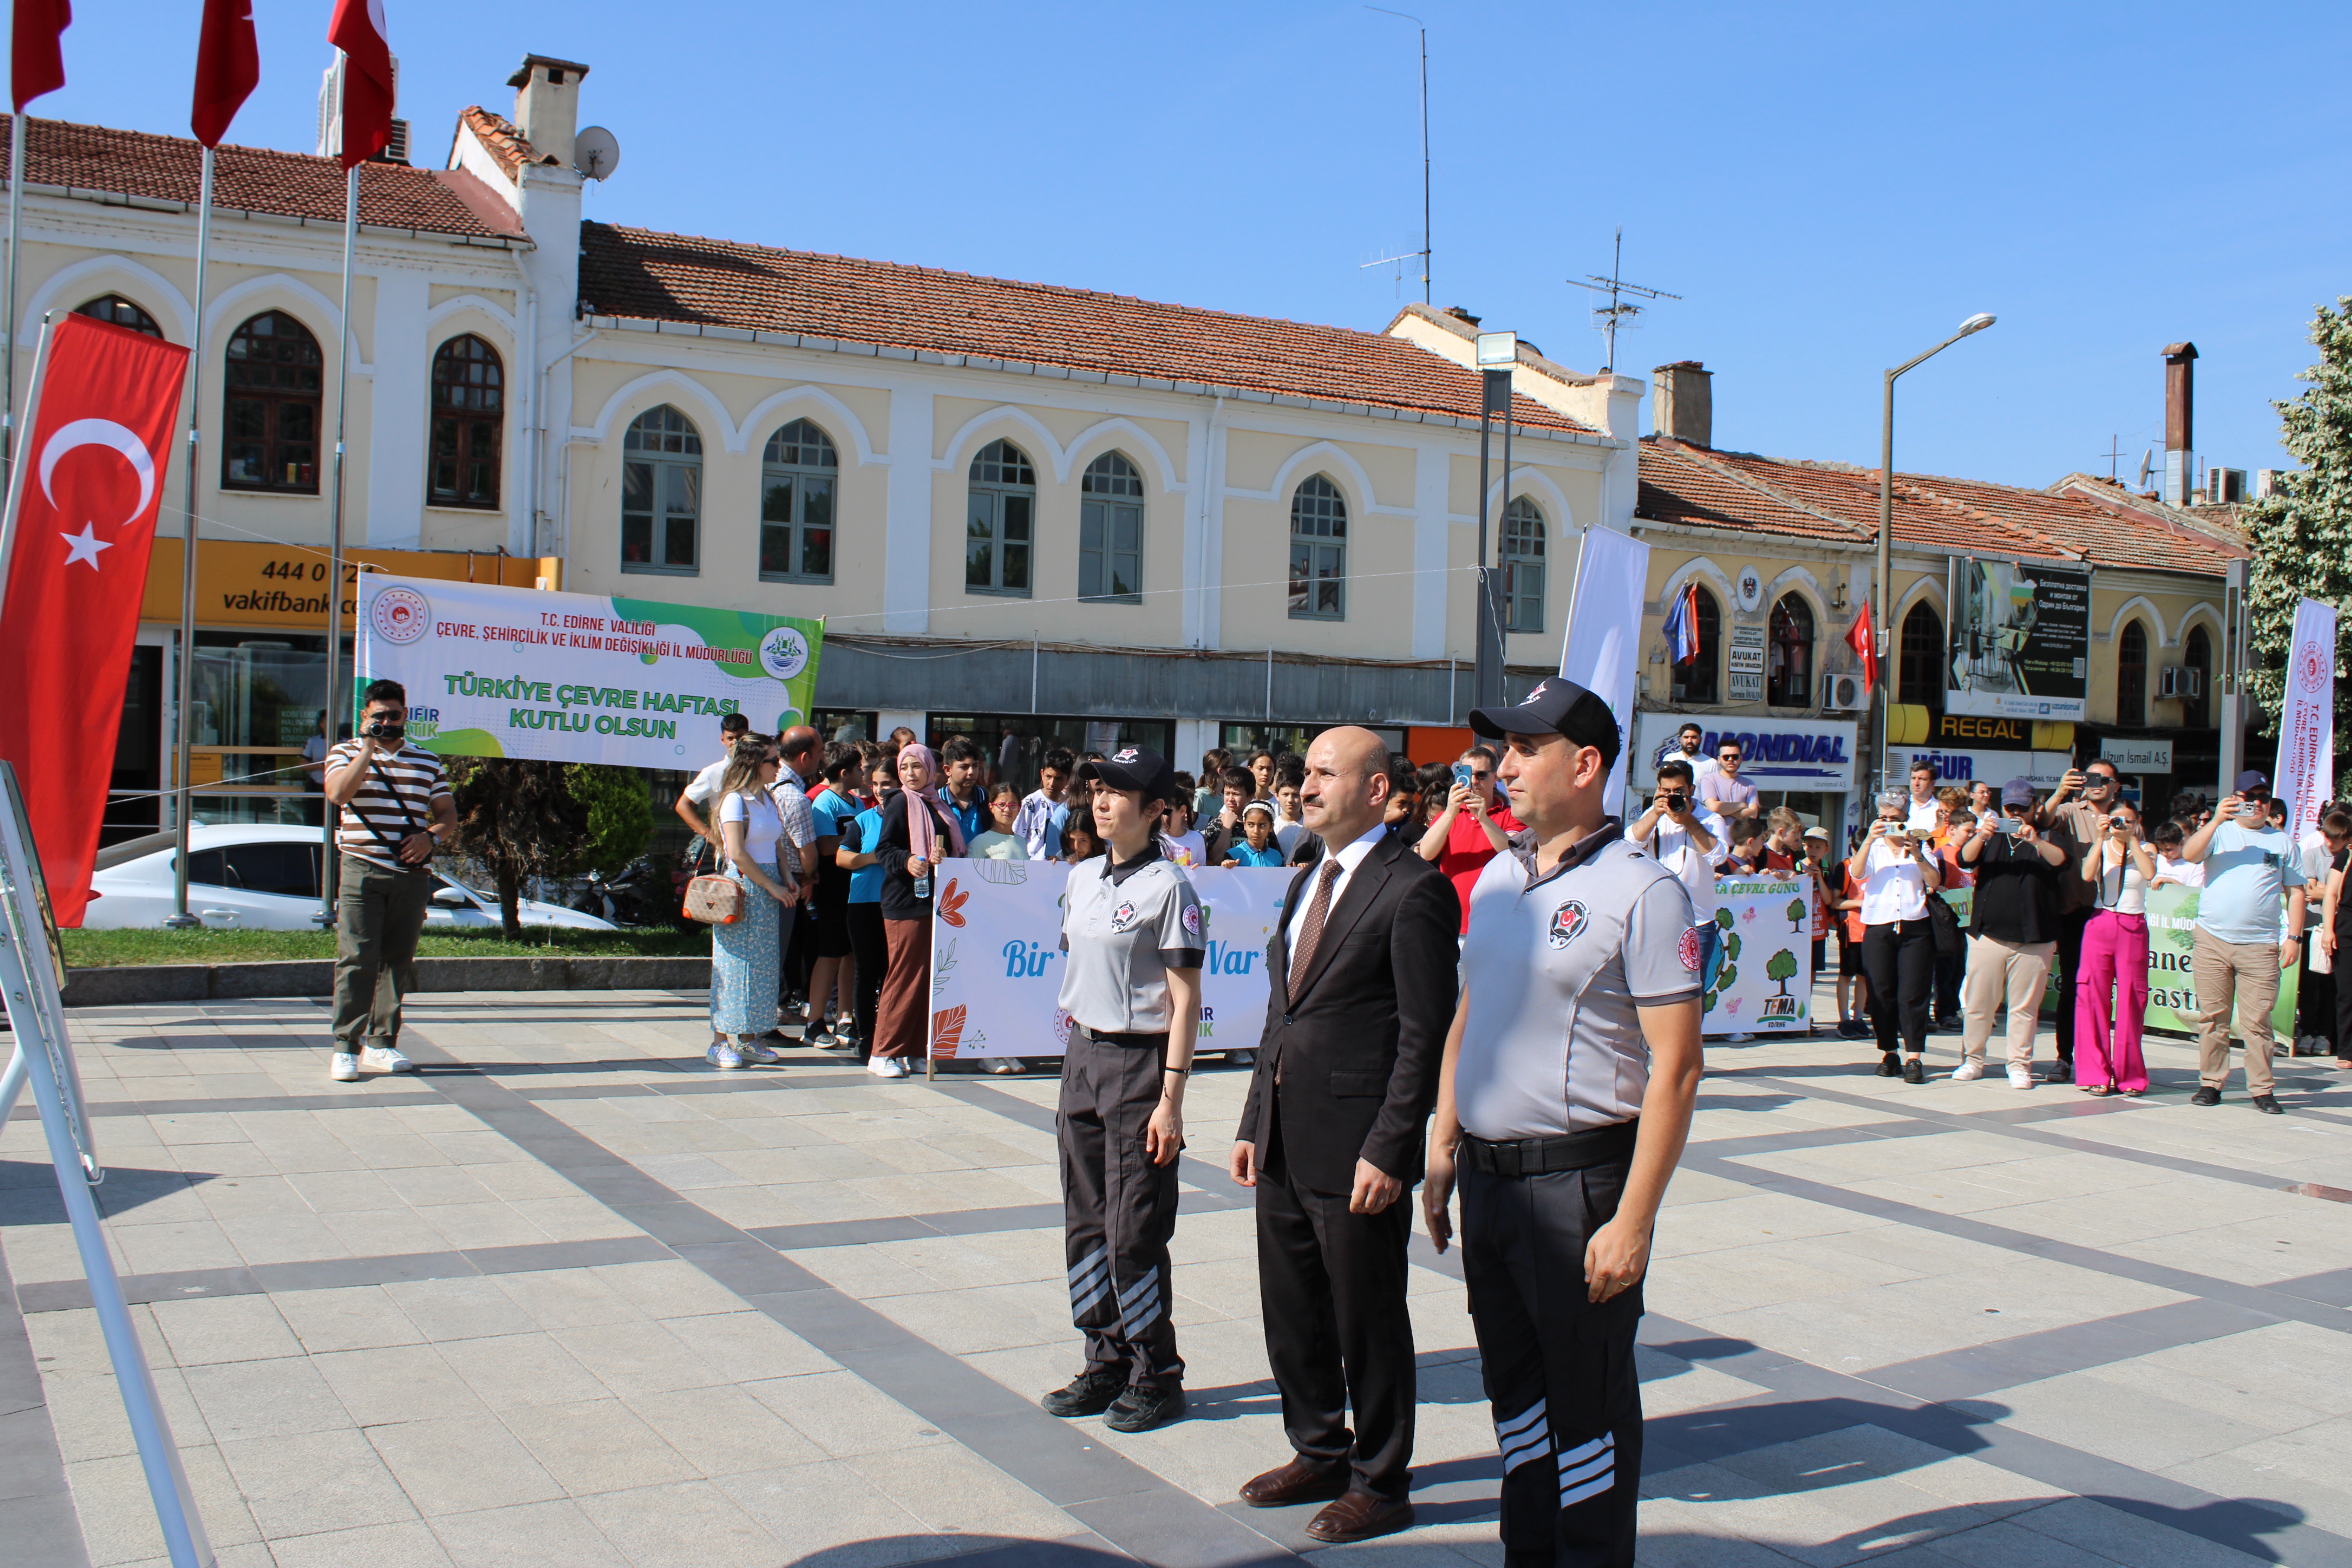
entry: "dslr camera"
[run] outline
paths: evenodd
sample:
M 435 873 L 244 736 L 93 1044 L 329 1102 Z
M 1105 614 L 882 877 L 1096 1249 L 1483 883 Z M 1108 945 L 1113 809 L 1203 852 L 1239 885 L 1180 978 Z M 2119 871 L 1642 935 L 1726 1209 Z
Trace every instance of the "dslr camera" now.
M 1667 811 L 1678 813 L 1687 809 L 1688 798 L 1686 792 L 1679 790 L 1661 791 L 1657 797 L 1658 804 Z
M 380 718 L 368 723 L 362 732 L 370 738 L 383 741 L 395 741 L 404 737 L 405 727 L 404 720 Z

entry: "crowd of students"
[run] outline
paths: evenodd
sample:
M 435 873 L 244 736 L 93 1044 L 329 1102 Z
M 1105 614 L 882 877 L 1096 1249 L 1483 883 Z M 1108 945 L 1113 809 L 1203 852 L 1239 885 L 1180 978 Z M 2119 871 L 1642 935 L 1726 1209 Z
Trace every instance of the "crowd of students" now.
M 2272 1016 L 2284 972 L 2298 973 L 2297 1020 L 2288 1052 L 2335 1055 L 2336 1067 L 2352 1070 L 2352 985 L 2336 987 L 2332 972 L 2338 943 L 2352 943 L 2352 900 L 2344 897 L 2347 860 L 2352 858 L 2352 805 L 2323 806 L 2317 829 L 2297 840 L 2262 773 L 2243 772 L 2220 803 L 2184 791 L 2155 824 L 2122 795 L 2115 766 L 2096 760 L 2042 792 L 2027 780 L 1946 785 L 1925 762 L 1911 771 L 1908 790 L 1884 794 L 1837 858 L 1825 834 L 1785 810 L 1762 811 L 1738 772 L 1737 742 L 1701 757 L 1697 726 L 1685 727 L 1679 748 L 1657 758 L 1657 793 L 1626 833 L 1684 878 L 1701 920 L 1712 912 L 1717 876 L 1773 874 L 1811 883 L 1815 973 L 1828 973 L 1825 936 L 1838 941 L 1834 988 L 1841 1037 L 1875 1041 L 1878 1074 L 1922 1084 L 1930 1030 L 1961 1036 L 1953 1080 L 1982 1078 L 1993 1028 L 2005 1013 L 2005 1072 L 2012 1087 L 2069 1081 L 2089 1095 L 2143 1095 L 2149 1084 L 2141 1045 L 2149 997 L 2147 893 L 2168 883 L 2200 889 L 2189 963 L 2200 1045 L 2199 1106 L 2218 1105 L 2239 1043 L 2252 1105 L 2275 1114 Z M 2040 1006 L 2055 971 L 2054 1058 L 2037 1079 L 2034 1059 Z M 1971 891 L 1965 924 L 1943 895 L 1964 888 Z M 2303 943 L 2307 919 L 2319 924 L 2315 943 Z

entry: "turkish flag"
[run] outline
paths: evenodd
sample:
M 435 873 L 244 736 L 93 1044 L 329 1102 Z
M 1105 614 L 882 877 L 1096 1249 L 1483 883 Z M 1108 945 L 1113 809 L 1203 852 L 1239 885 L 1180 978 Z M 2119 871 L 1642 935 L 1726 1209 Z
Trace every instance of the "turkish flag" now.
M 195 139 L 207 147 L 217 147 L 240 107 L 258 82 L 257 46 L 249 0 L 205 0 L 191 121 Z
M 327 39 L 343 53 L 341 163 L 347 171 L 374 155 L 389 144 L 394 98 L 394 73 L 381 0 L 337 0 Z
M 61 55 L 61 34 L 71 22 L 70 0 L 15 0 L 12 21 L 12 86 L 15 110 L 21 113 L 32 100 L 63 87 L 66 81 Z
M 79 927 L 85 909 L 112 769 L 115 744 L 188 351 L 126 328 L 68 313 L 52 328 L 46 371 L 34 391 L 37 415 L 18 456 L 17 511 L 9 521 L 5 599 L 0 597 L 0 671 L 6 672 L 7 700 L 0 705 L 0 753 L 17 772 L 58 924 Z
M 1874 690 L 1878 677 L 1878 657 L 1871 616 L 1871 606 L 1865 601 L 1844 639 L 1863 659 L 1866 691 Z

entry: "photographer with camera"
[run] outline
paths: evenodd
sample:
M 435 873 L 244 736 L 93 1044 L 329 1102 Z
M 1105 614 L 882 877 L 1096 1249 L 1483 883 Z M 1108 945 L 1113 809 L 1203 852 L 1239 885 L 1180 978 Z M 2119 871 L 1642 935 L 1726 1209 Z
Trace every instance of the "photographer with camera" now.
M 1940 863 L 1928 846 L 1932 829 L 1906 827 L 1910 800 L 1898 790 L 1878 796 L 1878 812 L 1846 865 L 1850 887 L 1860 889 L 1864 967 L 1869 980 L 1873 1024 L 1883 1059 L 1876 1072 L 1917 1085 L 1925 1082 L 1924 1052 L 1935 956 L 1933 927 L 1925 899 L 1941 888 Z
M 1950 1077 L 1964 1081 L 1980 1078 L 1995 1012 L 2007 1003 L 2008 1078 L 2015 1089 L 2032 1089 L 2032 1058 L 2041 998 L 2056 952 L 2061 872 L 2073 863 L 2064 847 L 2039 835 L 2032 821 L 2036 792 L 2029 780 L 2015 777 L 2001 791 L 2001 815 L 1981 816 L 1958 848 L 1958 858 L 1976 878 L 1963 984 L 1964 1030 L 1961 1060 Z
M 1625 828 L 1626 839 L 1650 853 L 1682 882 L 1692 901 L 1694 921 L 1709 950 L 1702 959 L 1701 974 L 1707 973 L 1712 946 L 1719 933 L 1712 920 L 1717 906 L 1716 880 L 1729 858 L 1730 830 L 1720 816 L 1696 801 L 1694 791 L 1695 771 L 1690 762 L 1670 758 L 1657 765 L 1657 790 L 1647 811 Z
M 324 792 L 329 805 L 338 810 L 339 882 L 331 1079 L 355 1082 L 362 1068 L 395 1073 L 414 1069 L 397 1047 L 402 1005 L 435 880 L 427 864 L 436 847 L 456 834 L 454 797 L 436 755 L 405 742 L 405 689 L 392 680 L 377 680 L 366 688 L 358 734 L 327 752 Z

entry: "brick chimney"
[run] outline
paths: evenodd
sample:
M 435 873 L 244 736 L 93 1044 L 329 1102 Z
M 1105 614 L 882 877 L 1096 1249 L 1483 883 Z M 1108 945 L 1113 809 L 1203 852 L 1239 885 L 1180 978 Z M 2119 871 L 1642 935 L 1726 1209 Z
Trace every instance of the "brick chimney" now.
M 517 89 L 513 122 L 538 152 L 552 155 L 565 169 L 572 165 L 578 113 L 579 85 L 591 68 L 583 64 L 530 55 L 508 83 Z
M 2193 456 L 2193 364 L 2199 354 L 2193 342 L 2183 342 L 2167 345 L 2162 352 L 2166 366 L 2165 462 L 2162 498 L 2168 505 L 2184 506 L 2195 503 L 2195 465 Z
M 1711 374 L 1698 361 L 1683 361 L 1654 368 L 1653 433 L 1701 447 L 1711 447 L 1712 424 Z

